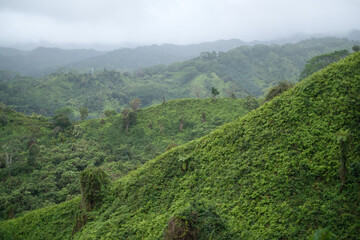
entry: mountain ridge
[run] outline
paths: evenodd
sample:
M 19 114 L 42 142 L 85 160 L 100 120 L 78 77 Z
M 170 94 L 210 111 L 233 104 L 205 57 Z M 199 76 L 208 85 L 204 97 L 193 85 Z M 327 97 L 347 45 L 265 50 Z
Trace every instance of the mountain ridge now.
M 338 50 L 350 49 L 355 43 L 346 39 L 328 38 L 312 39 L 293 44 L 267 46 L 267 45 L 244 46 L 233 49 L 225 53 L 205 52 L 199 56 L 187 61 L 174 63 L 167 66 L 161 65 L 141 69 L 131 72 L 122 72 L 104 69 L 99 72 L 89 73 L 67 72 L 60 72 L 38 78 L 11 77 L 10 73 L 0 72 L 0 100 L 18 111 L 25 112 L 29 114 L 33 112 L 44 114 L 48 116 L 52 115 L 57 109 L 69 107 L 76 111 L 81 107 L 88 107 L 91 117 L 99 117 L 108 109 L 115 109 L 119 112 L 128 106 L 129 102 L 135 98 L 140 98 L 145 107 L 162 102 L 164 98 L 169 99 L 188 98 L 195 97 L 199 98 L 210 97 L 212 86 L 219 91 L 219 97 L 228 97 L 232 95 L 240 98 L 250 95 L 257 97 L 261 96 L 278 83 L 282 81 L 296 82 L 307 61 L 314 56 Z

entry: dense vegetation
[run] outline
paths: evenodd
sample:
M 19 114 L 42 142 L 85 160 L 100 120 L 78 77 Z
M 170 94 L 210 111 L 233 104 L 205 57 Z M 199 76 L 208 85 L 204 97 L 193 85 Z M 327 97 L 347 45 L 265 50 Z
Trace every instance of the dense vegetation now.
M 64 114 L 57 114 L 51 120 L 35 114 L 28 116 L 18 113 L 4 105 L 0 106 L 0 154 L 1 158 L 0 167 L 0 218 L 12 218 L 15 214 L 71 199 L 80 193 L 79 178 L 79 173 L 87 168 L 99 166 L 106 170 L 112 180 L 117 178 L 136 168 L 143 163 L 165 151 L 199 137 L 203 136 L 224 123 L 229 122 L 249 111 L 245 107 L 246 101 L 239 99 L 217 99 L 213 102 L 209 99 L 186 99 L 170 101 L 158 106 L 137 110 L 134 114 L 135 118 L 126 129 L 124 116 L 109 110 L 103 118 L 90 120 L 72 124 Z
M 345 50 L 339 50 L 341 51 L 336 51 L 331 53 L 327 53 L 322 55 L 316 56 L 312 58 L 308 61 L 300 75 L 299 80 L 303 79 L 320 70 L 324 68 L 332 63 L 337 62 L 349 55 L 349 51 Z
M 106 70 L 92 74 L 88 73 L 83 74 L 74 72 L 58 73 L 39 78 L 20 77 L 8 72 L 0 72 L 0 100 L 16 110 L 30 114 L 33 112 L 50 116 L 57 110 L 65 107 L 69 107 L 74 110 L 75 116 L 79 119 L 78 109 L 82 107 L 88 108 L 90 117 L 100 117 L 107 109 L 115 109 L 119 112 L 127 106 L 132 99 L 140 98 L 144 107 L 161 103 L 165 97 L 166 100 L 172 99 L 196 97 L 202 98 L 211 96 L 213 86 L 217 89 L 220 97 L 234 96 L 243 97 L 250 95 L 261 96 L 278 83 L 283 81 L 296 82 L 307 60 L 317 55 L 337 50 L 346 49 L 350 50 L 354 43 L 346 39 L 324 38 L 303 41 L 295 44 L 275 45 L 270 46 L 262 45 L 240 47 L 227 52 L 204 52 L 198 57 L 188 61 L 172 64 L 168 66 L 162 65 L 137 70 L 131 73 Z
M 360 104 L 360 53 L 355 53 L 340 62 L 332 65 L 302 81 L 292 88 L 268 102 L 258 109 L 226 125 L 206 136 L 171 150 L 146 163 L 141 167 L 116 181 L 111 191 L 102 203 L 102 207 L 91 211 L 79 208 L 80 202 L 78 198 L 58 205 L 34 211 L 13 220 L 0 222 L 0 234 L 8 239 L 159 239 L 183 236 L 192 239 L 196 237 L 203 239 L 307 239 L 311 234 L 332 236 L 336 239 L 359 239 L 360 233 L 359 191 L 360 177 Z

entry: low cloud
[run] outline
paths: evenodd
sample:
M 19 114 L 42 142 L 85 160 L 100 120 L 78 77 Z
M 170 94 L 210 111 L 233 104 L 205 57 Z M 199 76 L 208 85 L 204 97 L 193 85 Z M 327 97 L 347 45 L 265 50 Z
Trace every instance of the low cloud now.
M 316 33 L 343 33 L 360 27 L 360 2 L 355 0 L 306 0 L 302 1 L 286 0 L 225 0 L 221 1 L 209 0 L 131 0 L 127 1 L 105 0 L 86 1 L 82 0 L 66 0 L 60 1 L 44 0 L 22 1 L 16 0 L 0 1 L 0 42 L 41 42 L 64 43 L 68 42 L 81 44 L 100 43 L 116 44 L 127 43 L 152 44 L 171 43 L 184 44 L 223 39 L 238 38 L 246 41 L 257 40 L 266 40 L 284 37 L 294 34 L 301 33 L 311 34 Z

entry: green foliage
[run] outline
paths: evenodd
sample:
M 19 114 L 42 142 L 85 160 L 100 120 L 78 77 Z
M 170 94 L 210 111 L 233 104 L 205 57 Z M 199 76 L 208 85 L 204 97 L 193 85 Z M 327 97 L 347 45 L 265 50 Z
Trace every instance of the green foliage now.
M 219 96 L 219 92 L 216 88 L 212 87 L 211 91 L 212 99 L 215 99 L 218 94 Z
M 72 124 L 67 116 L 63 114 L 60 113 L 55 115 L 52 118 L 54 127 L 60 127 L 62 131 L 63 130 L 70 128 L 72 125 Z
M 312 58 L 308 61 L 300 75 L 299 80 L 301 80 L 322 69 L 329 65 L 330 64 L 339 61 L 349 55 L 349 51 L 347 50 L 339 50 L 341 51 L 336 51 L 331 53 L 327 53 L 322 55 L 316 56 Z
M 339 173 L 340 183 L 341 181 L 340 191 L 344 191 L 343 190 L 345 187 L 347 175 L 348 170 L 346 165 L 347 159 L 348 144 L 350 139 L 349 140 L 350 135 L 349 130 L 345 130 L 341 129 L 334 135 L 336 135 L 336 139 L 339 144 L 340 148 L 340 156 L 339 163 L 340 161 Z
M 345 59 L 326 68 L 300 82 L 294 87 L 246 115 L 212 132 L 208 135 L 172 149 L 150 161 L 115 182 L 112 192 L 114 197 L 105 201 L 100 209 L 91 212 L 91 218 L 81 230 L 72 236 L 75 216 L 67 202 L 53 207 L 53 211 L 38 210 L 13 220 L 0 222 L 0 231 L 3 235 L 14 236 L 23 239 L 59 238 L 90 239 L 161 239 L 165 237 L 164 229 L 169 225 L 169 219 L 173 219 L 173 226 L 180 226 L 180 232 L 187 234 L 203 229 L 206 234 L 205 238 L 212 238 L 208 234 L 212 232 L 221 239 L 222 233 L 230 234 L 224 239 L 306 239 L 318 229 L 325 226 L 339 239 L 357 239 L 360 234 L 359 191 L 359 180 L 356 176 L 356 170 L 360 160 L 360 125 L 360 53 L 355 53 Z M 339 192 L 340 183 L 338 178 L 340 149 L 336 133 L 347 128 L 350 135 L 345 153 L 347 158 L 346 165 L 351 168 L 346 188 Z M 207 203 L 203 206 L 191 207 L 188 211 L 186 206 L 199 200 Z M 93 120 L 83 122 L 80 126 L 92 125 L 94 129 L 101 124 Z M 65 208 L 71 213 L 72 224 L 69 224 L 69 216 L 62 216 Z M 180 116 L 174 119 L 174 128 L 178 130 Z M 185 109 L 186 101 L 173 101 Z M 58 235 L 53 236 L 55 227 L 61 229 Z M 156 113 L 160 112 L 165 105 L 156 107 Z M 166 133 L 166 122 L 161 122 L 164 129 L 162 134 Z M 149 126 L 148 117 L 142 126 Z M 24 230 L 18 233 L 19 225 Z M 143 110 L 139 110 L 138 117 L 142 114 Z M 63 219 L 60 226 L 58 219 Z M 199 121 L 200 115 L 195 117 Z M 129 134 L 135 129 L 131 128 Z M 261 51 L 255 53 L 261 55 Z
M 112 116 L 117 115 L 117 112 L 114 110 L 106 110 L 104 113 L 105 116 L 108 117 Z
M 25 215 L 9 221 L 4 221 L 0 222 L 0 239 L 13 240 L 31 239 L 44 240 L 52 239 L 56 240 L 67 239 L 71 238 L 75 217 L 80 214 L 80 198 L 77 198 L 58 205 L 51 206 L 30 212 Z
M 355 240 L 359 234 L 358 190 L 359 184 L 354 178 L 342 192 L 338 191 L 339 146 L 336 140 L 336 133 L 341 129 L 349 129 L 354 137 L 349 144 L 347 154 L 347 165 L 360 162 L 359 155 L 359 130 L 358 122 L 360 118 L 358 106 L 360 85 L 359 77 L 360 55 L 356 54 L 320 72 L 301 82 L 298 85 L 249 114 L 213 132 L 207 136 L 173 149 L 149 162 L 130 174 L 118 180 L 114 189 L 117 198 L 103 208 L 96 221 L 87 225 L 77 237 L 81 239 L 91 238 L 95 239 L 106 233 L 106 237 L 128 238 L 161 239 L 164 235 L 163 231 L 169 224 L 169 219 L 173 219 L 174 226 L 179 225 L 183 233 L 189 233 L 194 231 L 190 221 L 181 221 L 172 217 L 183 211 L 184 207 L 198 198 L 215 204 L 217 214 L 228 226 L 229 239 L 306 239 L 322 226 L 326 226 L 337 236 Z M 188 164 L 187 171 L 183 170 L 184 161 Z M 192 219 L 191 210 L 185 219 Z M 117 223 L 121 223 L 121 227 L 113 228 Z
M 286 82 L 279 82 L 277 85 L 270 89 L 266 96 L 265 97 L 265 101 L 269 101 L 275 97 L 288 90 L 294 86 L 294 84 Z
M 140 107 L 142 102 L 141 99 L 137 98 L 135 99 L 132 100 L 132 102 L 131 100 L 129 104 L 131 108 L 133 111 L 137 111 Z
M 80 107 L 82 108 L 79 108 L 79 112 L 80 114 L 81 120 L 85 120 L 87 117 L 89 113 L 88 108 L 84 107 Z
M 81 194 L 82 204 L 83 208 L 87 211 L 91 211 L 101 206 L 106 197 L 109 193 L 110 181 L 106 173 L 100 168 L 90 168 L 83 171 L 80 175 L 80 180 Z
M 127 133 L 130 126 L 135 124 L 136 120 L 136 112 L 128 109 L 125 109 L 121 112 L 122 116 L 122 127 Z
M 89 108 L 89 118 L 100 117 L 108 109 L 115 109 L 119 112 L 125 108 L 129 108 L 130 100 L 138 98 L 142 100 L 142 107 L 146 107 L 163 102 L 163 98 L 167 100 L 192 97 L 205 98 L 211 97 L 212 86 L 220 92 L 219 97 L 226 97 L 229 91 L 241 98 L 250 94 L 258 98 L 279 82 L 284 81 L 294 82 L 298 80 L 300 74 L 305 65 L 307 60 L 315 56 L 342 49 L 350 50 L 354 43 L 346 39 L 325 38 L 307 40 L 294 44 L 276 45 L 268 46 L 264 45 L 242 46 L 225 53 L 214 54 L 209 52 L 191 60 L 174 63 L 168 66 L 155 66 L 124 74 L 120 71 L 108 70 L 113 69 L 118 70 L 115 65 L 104 71 L 100 64 L 93 64 L 89 66 L 99 66 L 100 70 L 93 74 L 89 73 L 89 67 L 85 73 L 77 72 L 59 72 L 39 78 L 24 77 L 4 71 L 0 71 L 0 100 L 18 111 L 29 114 L 33 112 L 47 116 L 53 116 L 54 110 L 65 108 L 77 109 L 81 106 Z M 71 119 L 80 119 L 80 114 L 76 111 Z
M 171 217 L 168 223 L 168 225 L 164 232 L 164 239 L 166 240 L 185 239 L 183 240 L 190 239 L 188 240 L 195 239 L 201 240 L 210 239 L 230 239 L 226 227 L 224 220 L 216 213 L 215 207 L 211 206 L 206 206 L 202 202 L 202 204 L 194 202 L 187 208 Z
M 0 127 L 0 146 L 0 220 L 8 217 L 9 209 L 13 209 L 15 217 L 24 211 L 31 210 L 57 203 L 73 198 L 80 194 L 79 175 L 84 170 L 95 166 L 103 168 L 109 175 L 111 179 L 116 179 L 135 169 L 148 160 L 166 151 L 168 144 L 173 143 L 178 146 L 198 137 L 203 136 L 222 124 L 231 121 L 247 112 L 243 107 L 243 100 L 220 99 L 210 105 L 210 99 L 188 99 L 168 101 L 165 105 L 160 105 L 138 110 L 136 114 L 136 121 L 131 124 L 125 135 L 122 124 L 122 116 L 113 110 L 108 110 L 111 114 L 107 117 L 79 122 L 70 127 L 64 129 L 54 126 L 49 119 L 36 115 L 28 116 L 16 112 L 4 105 L 0 105 L 0 115 L 5 115 L 8 121 L 6 125 Z M 201 112 L 208 114 L 206 123 L 201 121 Z M 59 114 L 59 124 L 61 127 L 66 116 Z M 184 119 L 183 132 L 179 128 L 179 119 Z M 66 119 L 65 126 L 70 126 Z M 159 133 L 162 125 L 163 132 Z M 79 215 L 79 221 L 83 218 Z
M 236 99 L 236 96 L 234 92 L 231 92 L 229 95 L 230 98 L 232 99 Z
M 3 127 L 4 126 L 8 123 L 8 119 L 6 115 L 5 114 L 1 114 L 0 117 L 0 123 Z
M 64 107 L 64 108 L 59 109 L 54 112 L 57 114 L 62 114 L 68 117 L 68 118 L 72 118 L 72 117 L 74 110 L 72 108 L 68 107 Z
M 337 239 L 335 235 L 331 233 L 328 229 L 324 228 L 326 229 L 320 228 L 322 229 L 319 229 L 314 233 L 310 239 L 311 240 L 333 240 Z
M 250 95 L 245 98 L 245 103 L 244 103 L 246 108 L 251 111 L 252 110 L 256 109 L 260 106 L 258 100 L 252 96 Z
M 352 48 L 352 49 L 354 52 L 358 52 L 360 50 L 360 46 L 358 45 L 354 45 Z

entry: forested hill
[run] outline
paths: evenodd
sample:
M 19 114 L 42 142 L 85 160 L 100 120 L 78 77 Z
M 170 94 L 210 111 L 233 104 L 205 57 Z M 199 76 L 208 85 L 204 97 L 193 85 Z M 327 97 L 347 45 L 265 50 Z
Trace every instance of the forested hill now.
M 24 211 L 32 210 L 52 204 L 59 203 L 77 196 L 80 192 L 78 177 L 80 172 L 89 167 L 99 166 L 106 170 L 113 180 L 136 168 L 145 162 L 170 149 L 207 134 L 221 125 L 229 122 L 247 113 L 254 106 L 241 99 L 183 99 L 170 101 L 159 105 L 119 114 L 114 111 L 107 111 L 103 118 L 71 123 L 65 115 L 60 113 L 49 119 L 39 115 L 33 114 L 29 116 L 19 113 L 0 103 L 0 219 L 9 218 L 16 216 Z
M 16 110 L 30 114 L 34 112 L 50 116 L 57 110 L 66 107 L 71 107 L 79 117 L 77 110 L 81 107 L 89 108 L 90 117 L 100 117 L 108 109 L 115 109 L 119 112 L 128 106 L 129 102 L 135 98 L 141 98 L 143 107 L 161 103 L 164 100 L 195 97 L 202 98 L 210 97 L 212 88 L 215 87 L 219 92 L 219 97 L 227 97 L 231 96 L 244 97 L 248 95 L 261 96 L 280 81 L 289 81 L 296 82 L 307 61 L 317 55 L 331 52 L 337 50 L 351 49 L 354 43 L 346 39 L 328 38 L 307 40 L 294 44 L 276 45 L 268 46 L 264 45 L 244 46 L 231 50 L 225 53 L 205 52 L 196 58 L 186 61 L 172 64 L 168 66 L 162 65 L 141 69 L 131 72 L 121 72 L 106 70 L 92 74 L 87 72 L 83 74 L 74 72 L 52 74 L 41 78 L 30 78 L 17 76 L 4 71 L 0 73 L 0 100 Z
M 359 191 L 360 147 L 360 53 L 355 53 L 340 62 L 334 64 L 300 82 L 293 88 L 254 111 L 206 136 L 179 147 L 174 148 L 113 183 L 113 188 L 100 169 L 89 169 L 82 174 L 83 200 L 75 199 L 56 206 L 28 213 L 16 219 L 0 223 L 1 234 L 8 239 L 135 239 L 232 239 L 306 239 L 318 229 L 317 235 L 324 235 L 333 239 L 358 239 L 360 235 Z
M 226 40 L 188 45 L 176 45 L 170 44 L 146 46 L 134 48 L 124 48 L 105 52 L 88 49 L 65 49 L 40 47 L 30 51 L 24 51 L 8 48 L 0 48 L 0 70 L 4 70 L 16 72 L 26 76 L 40 76 L 59 71 L 77 70 L 83 71 L 88 73 L 94 71 L 102 70 L 105 68 L 115 70 L 132 70 L 138 68 L 147 67 L 162 64 L 169 64 L 175 62 L 187 60 L 198 56 L 201 52 L 210 51 L 226 51 L 246 44 L 239 40 L 234 39 L 232 40 Z
M 251 45 L 251 43 L 246 43 L 240 40 L 234 39 L 230 40 L 221 40 L 213 42 L 207 42 L 198 44 L 182 45 L 166 44 L 137 47 L 133 49 L 127 48 L 115 50 L 109 52 L 102 55 L 91 58 L 66 66 L 67 69 L 74 69 L 89 72 L 93 69 L 96 71 L 104 69 L 126 71 L 163 64 L 167 65 L 176 62 L 185 61 L 198 56 L 200 53 L 208 51 L 224 52 L 237 47 L 245 45 Z

